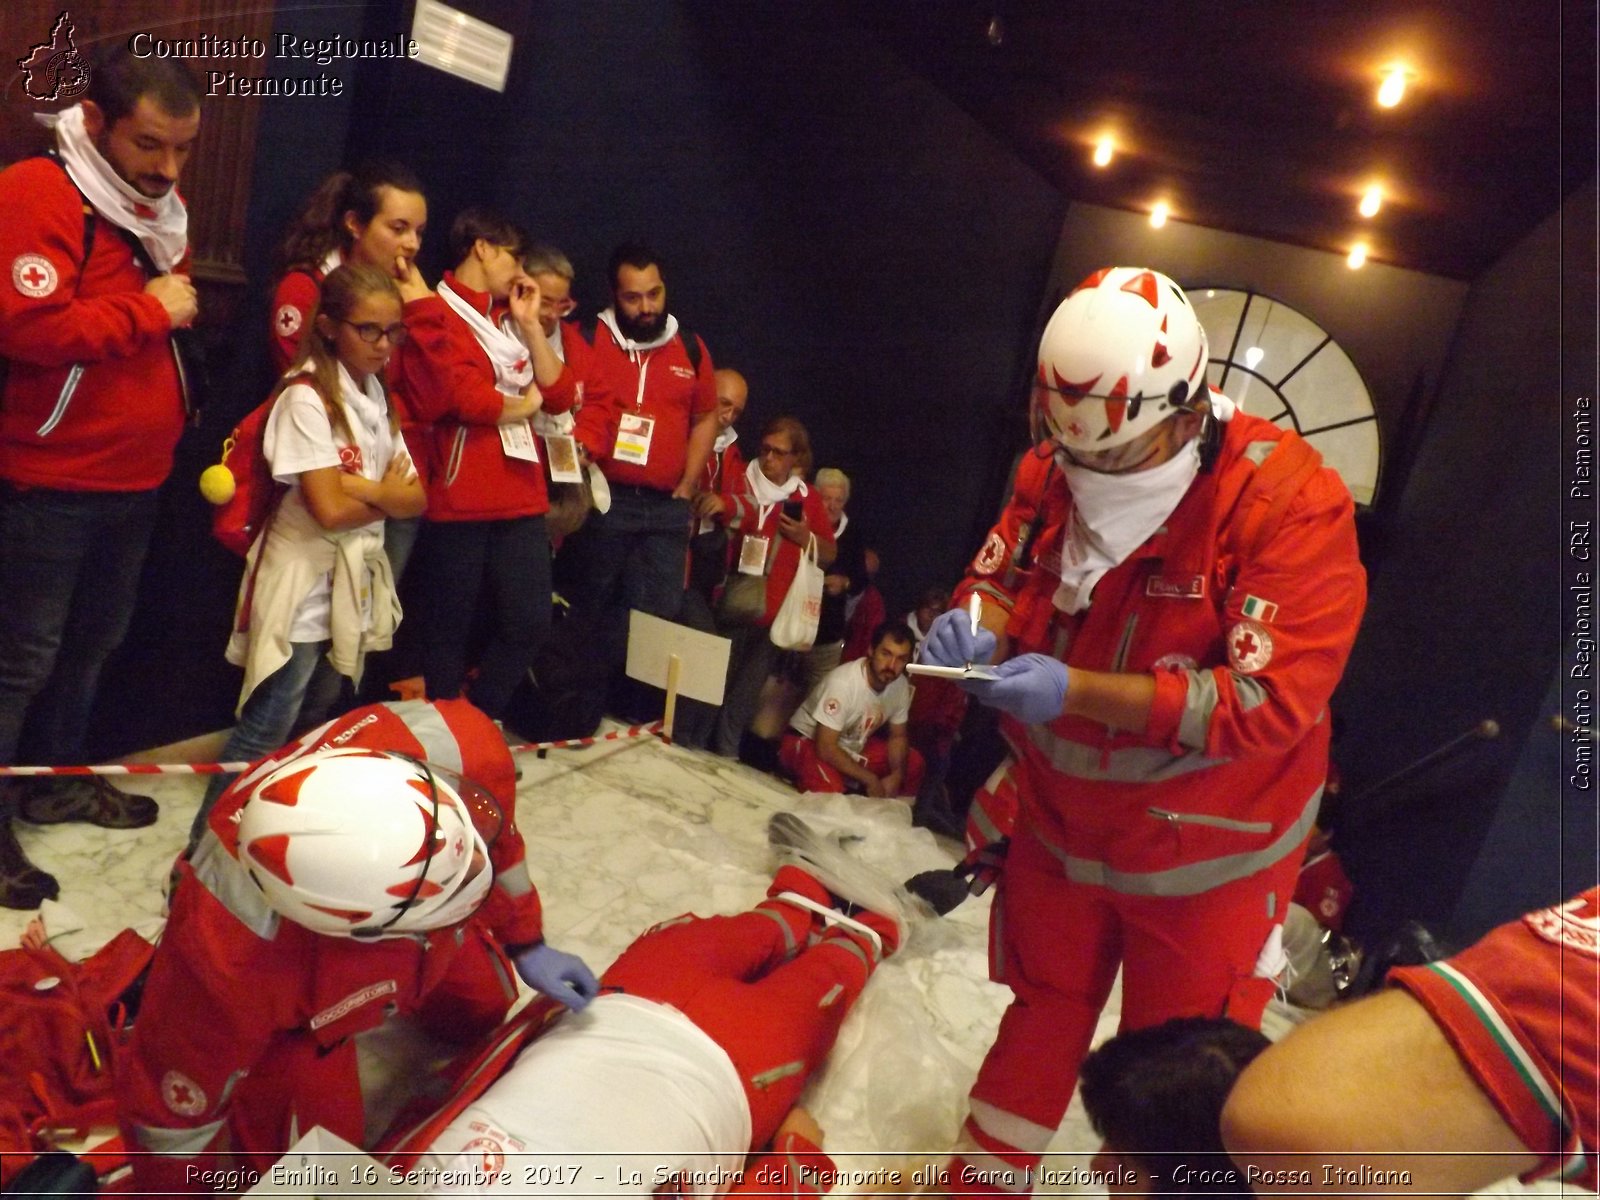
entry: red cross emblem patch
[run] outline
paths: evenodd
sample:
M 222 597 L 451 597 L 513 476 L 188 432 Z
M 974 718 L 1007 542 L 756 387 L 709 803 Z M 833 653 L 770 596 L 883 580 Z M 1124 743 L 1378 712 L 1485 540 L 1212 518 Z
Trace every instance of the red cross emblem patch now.
M 280 337 L 287 338 L 294 336 L 301 329 L 302 319 L 302 314 L 296 306 L 289 304 L 285 304 L 278 309 L 274 318 L 274 325 Z
M 161 1093 L 166 1106 L 177 1115 L 188 1117 L 198 1116 L 206 1110 L 206 1096 L 202 1089 L 190 1078 L 174 1069 L 162 1076 Z
M 1244 674 L 1250 674 L 1263 668 L 1270 662 L 1273 651 L 1272 636 L 1265 627 L 1255 621 L 1243 620 L 1234 625 L 1227 635 L 1227 643 L 1229 660 L 1234 669 Z
M 53 293 L 58 283 L 58 276 L 54 267 L 48 259 L 39 254 L 25 253 L 14 259 L 11 269 L 11 275 L 14 286 L 19 293 L 30 298 L 43 298 Z

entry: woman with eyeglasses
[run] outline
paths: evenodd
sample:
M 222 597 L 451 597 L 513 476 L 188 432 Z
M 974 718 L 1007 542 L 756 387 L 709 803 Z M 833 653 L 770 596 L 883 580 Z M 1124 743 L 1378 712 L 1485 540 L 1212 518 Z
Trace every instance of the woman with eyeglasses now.
M 261 445 L 275 480 L 286 488 L 247 557 L 226 658 L 246 670 L 236 722 L 222 753 L 224 762 L 255 760 L 286 742 L 304 708 L 331 708 L 344 677 L 358 681 L 366 652 L 389 648 L 400 613 L 382 535 L 386 517 L 417 517 L 426 506 L 425 492 L 403 443 L 382 379 L 383 368 L 406 335 L 398 289 L 393 279 L 368 267 L 339 266 L 325 278 L 301 364 L 281 381 Z M 208 812 L 232 776 L 215 776 L 192 826 L 191 848 L 203 831 Z M 315 675 L 320 675 L 310 706 L 306 702 Z M 325 654 L 332 669 L 317 673 Z
M 730 570 L 716 614 L 718 630 L 732 641 L 724 700 L 717 721 L 712 748 L 721 756 L 737 758 L 743 733 L 757 712 L 761 689 L 778 653 L 768 634 L 812 535 L 816 537 L 818 564 L 825 567 L 837 556 L 832 524 L 818 491 L 805 483 L 813 465 L 808 431 L 796 418 L 781 416 L 769 421 L 763 431 L 756 456 L 741 476 L 724 481 L 722 493 L 702 493 L 695 501 L 696 516 L 721 521 L 730 532 Z M 754 588 L 742 581 L 754 578 L 761 585 Z M 754 600 L 746 604 L 745 592 Z

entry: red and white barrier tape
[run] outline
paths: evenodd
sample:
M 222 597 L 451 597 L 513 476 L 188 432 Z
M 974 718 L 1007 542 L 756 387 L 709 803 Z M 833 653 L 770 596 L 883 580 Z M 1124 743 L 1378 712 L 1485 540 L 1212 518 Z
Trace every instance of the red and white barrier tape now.
M 204 775 L 241 773 L 252 766 L 252 762 L 219 762 L 215 763 L 150 764 L 111 764 L 87 766 L 0 766 L 0 777 L 146 775 Z M 512 744 L 509 748 L 513 754 L 565 748 L 583 748 L 603 742 L 659 735 L 664 723 L 657 721 L 591 737 L 544 742 Z

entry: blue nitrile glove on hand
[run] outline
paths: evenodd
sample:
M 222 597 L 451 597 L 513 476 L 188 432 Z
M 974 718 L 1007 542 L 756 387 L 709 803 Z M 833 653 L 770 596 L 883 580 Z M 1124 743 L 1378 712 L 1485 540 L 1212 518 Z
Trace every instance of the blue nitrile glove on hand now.
M 581 1012 L 599 992 L 599 982 L 580 957 L 557 950 L 542 941 L 512 954 L 512 960 L 519 975 L 528 985 L 575 1012 Z
M 1031 653 L 1005 661 L 993 669 L 999 678 L 992 680 L 962 680 L 960 686 L 982 703 L 1013 716 L 1027 724 L 1044 723 L 1061 715 L 1069 681 L 1068 668 L 1057 659 L 1043 654 Z
M 920 647 L 918 661 L 926 664 L 950 667 L 961 667 L 971 664 L 987 664 L 996 650 L 996 636 L 981 626 L 976 636 L 972 633 L 970 616 L 966 611 L 952 610 L 942 614 L 933 621 Z

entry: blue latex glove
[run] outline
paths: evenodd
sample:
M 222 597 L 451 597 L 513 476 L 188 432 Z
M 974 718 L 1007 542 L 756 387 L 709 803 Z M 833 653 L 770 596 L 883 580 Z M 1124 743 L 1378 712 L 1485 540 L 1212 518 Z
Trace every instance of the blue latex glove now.
M 530 986 L 575 1012 L 581 1012 L 599 992 L 599 983 L 582 959 L 575 955 L 560 951 L 541 941 L 512 955 L 512 960 L 520 977 Z
M 994 669 L 999 678 L 992 680 L 962 680 L 961 687 L 985 705 L 1001 710 L 1028 724 L 1044 723 L 1061 715 L 1068 688 L 1069 676 L 1067 667 L 1055 658 L 1043 654 L 1034 653 L 1007 660 Z
M 995 652 L 996 636 L 981 626 L 975 638 L 971 629 L 971 617 L 966 611 L 952 610 L 942 614 L 933 621 L 920 647 L 918 661 L 926 664 L 953 667 L 988 663 Z

